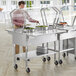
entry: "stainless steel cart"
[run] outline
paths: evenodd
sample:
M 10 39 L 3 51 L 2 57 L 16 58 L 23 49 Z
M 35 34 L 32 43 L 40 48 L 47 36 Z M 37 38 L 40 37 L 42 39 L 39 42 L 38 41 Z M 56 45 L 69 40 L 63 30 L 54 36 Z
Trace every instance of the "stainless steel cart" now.
M 35 31 L 32 33 L 26 33 L 26 30 L 25 32 L 24 28 L 19 32 L 15 31 L 14 29 L 10 29 L 9 31 L 9 29 L 7 30 L 9 34 L 10 33 L 12 35 L 13 47 L 16 43 L 17 44 L 20 46 L 26 46 L 26 52 L 25 53 L 15 54 L 15 49 L 14 52 L 14 68 L 17 69 L 18 67 L 17 62 L 16 64 L 17 60 L 17 57 L 21 58 L 25 60 L 26 70 L 27 73 L 31 72 L 30 71 L 30 69 L 28 65 L 28 59 L 39 57 L 45 57 L 43 59 L 44 63 L 46 60 L 46 56 L 48 61 L 49 61 L 50 57 L 48 56 L 53 54 L 54 55 L 54 59 L 55 65 L 62 64 L 63 62 L 60 56 L 61 54 L 61 52 L 67 52 L 65 51 L 75 50 L 76 48 L 76 47 L 64 49 L 62 51 L 61 46 L 61 41 L 68 39 L 75 38 L 76 38 L 76 31 L 72 26 L 69 31 L 69 28 L 65 27 L 66 28 L 59 28 L 61 29 L 57 28 L 59 29 L 54 28 L 51 30 L 49 30 L 49 29 L 44 32 Z M 30 51 L 28 50 L 29 46 L 34 45 L 32 46 L 37 46 L 41 45 L 42 43 L 42 45 L 47 44 L 47 46 L 45 50 L 46 50 L 46 53 L 39 55 L 36 53 L 36 50 L 32 51 Z M 54 49 L 48 48 L 48 43 L 50 42 L 54 42 Z M 56 50 L 56 45 L 57 47 L 56 42 L 57 40 L 58 42 L 58 50 Z M 57 61 L 56 54 L 57 52 L 58 54 L 58 59 Z M 47 22 L 45 18 L 46 24 L 45 25 L 47 25 Z M 75 43 L 76 45 L 76 41 L 75 39 Z M 45 11 L 44 14 L 45 16 Z M 44 22 L 42 23 L 44 24 Z M 46 19 L 46 16 L 45 17 Z M 54 51 L 51 51 L 52 50 Z
M 46 47 L 47 53 L 41 55 L 37 55 L 36 50 L 32 51 L 29 52 L 28 50 L 29 46 L 33 45 L 34 46 L 39 45 L 44 43 L 53 42 L 57 40 L 57 38 L 56 34 L 51 31 L 49 33 L 48 31 L 45 33 L 35 33 L 37 32 L 33 33 L 29 33 L 17 32 L 13 30 L 7 30 L 12 36 L 13 41 L 13 45 L 18 44 L 20 46 L 26 46 L 26 52 L 25 53 L 15 54 L 14 52 L 14 66 L 16 70 L 18 67 L 17 62 L 16 64 L 17 58 L 18 57 L 24 59 L 26 64 L 25 63 L 26 67 L 26 72 L 28 72 L 29 74 L 30 70 L 30 69 L 28 65 L 28 59 L 33 58 L 45 56 L 47 56 L 57 53 L 49 50 L 48 51 L 48 47 Z M 14 51 L 15 51 L 15 50 L 14 49 Z M 44 60 L 45 60 L 45 59 L 44 58 Z

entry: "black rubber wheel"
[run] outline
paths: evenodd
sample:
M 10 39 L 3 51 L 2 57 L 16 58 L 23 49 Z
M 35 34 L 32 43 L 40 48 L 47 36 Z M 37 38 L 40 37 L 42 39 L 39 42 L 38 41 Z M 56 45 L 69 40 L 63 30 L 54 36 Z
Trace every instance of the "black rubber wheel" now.
M 59 64 L 62 64 L 64 62 L 61 60 L 59 60 Z
M 49 61 L 52 59 L 48 56 L 47 59 Z
M 14 66 L 14 67 L 17 71 L 18 66 L 16 63 Z
M 17 58 L 18 62 L 20 59 L 18 56 Z
M 43 58 L 43 62 L 46 62 L 46 58 Z
M 30 73 L 30 68 L 27 68 L 26 71 L 28 73 Z
M 76 56 L 75 59 L 76 61 Z
M 58 65 L 58 61 L 57 60 L 53 63 L 56 65 Z
M 30 59 L 27 59 L 27 61 L 30 61 Z
M 63 53 L 63 57 L 65 58 L 66 57 L 66 53 Z

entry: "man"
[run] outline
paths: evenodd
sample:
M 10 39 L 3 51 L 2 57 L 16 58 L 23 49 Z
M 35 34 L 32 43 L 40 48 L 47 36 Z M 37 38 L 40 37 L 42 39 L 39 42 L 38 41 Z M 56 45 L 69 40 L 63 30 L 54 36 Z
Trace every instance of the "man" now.
M 21 1 L 17 4 L 19 5 L 19 9 L 16 10 L 13 14 L 12 21 L 15 26 L 14 28 L 17 30 L 23 27 L 26 22 L 26 18 L 29 22 L 38 23 L 39 23 L 39 21 L 32 19 L 27 12 L 28 11 L 23 10 L 24 6 L 25 6 L 25 2 L 23 1 Z M 19 45 L 15 45 L 15 53 L 18 54 L 19 52 Z M 27 51 L 26 50 L 24 46 L 23 47 L 23 52 Z

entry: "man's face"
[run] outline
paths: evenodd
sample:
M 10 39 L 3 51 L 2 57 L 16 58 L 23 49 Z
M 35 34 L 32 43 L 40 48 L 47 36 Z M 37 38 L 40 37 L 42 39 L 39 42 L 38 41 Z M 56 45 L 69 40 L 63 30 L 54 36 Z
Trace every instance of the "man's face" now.
M 24 4 L 22 4 L 18 7 L 23 8 L 24 8 Z

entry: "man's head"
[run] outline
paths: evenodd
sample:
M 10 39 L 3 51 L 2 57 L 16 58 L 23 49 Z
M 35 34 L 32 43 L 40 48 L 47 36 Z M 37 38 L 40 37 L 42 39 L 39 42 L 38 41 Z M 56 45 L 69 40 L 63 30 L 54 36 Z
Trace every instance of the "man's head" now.
M 20 8 L 24 8 L 25 4 L 25 2 L 23 1 L 19 1 L 18 5 L 19 5 Z

